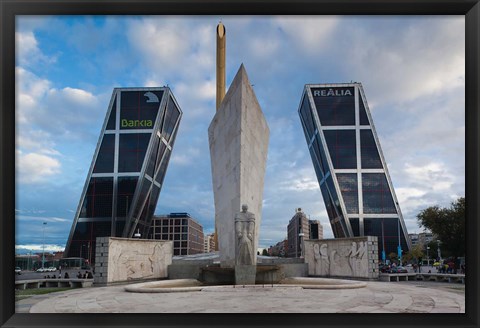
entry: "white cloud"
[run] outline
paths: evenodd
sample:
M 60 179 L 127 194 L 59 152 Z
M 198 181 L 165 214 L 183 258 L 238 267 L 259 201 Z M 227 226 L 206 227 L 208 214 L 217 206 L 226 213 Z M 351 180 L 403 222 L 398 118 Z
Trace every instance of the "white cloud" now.
M 33 153 L 29 153 L 25 154 L 20 151 L 17 151 L 16 162 L 17 176 L 17 180 L 21 183 L 27 184 L 31 184 L 38 183 L 44 181 L 48 178 L 55 175 L 60 173 L 61 164 L 58 160 L 52 157 L 43 154 Z
M 23 251 L 21 250 L 27 251 L 40 252 L 44 250 L 46 251 L 44 252 L 59 252 L 64 251 L 65 247 L 65 246 L 46 244 L 45 245 L 39 244 L 26 244 L 22 245 L 16 245 L 15 248 L 18 251 Z
M 286 33 L 291 43 L 291 51 L 299 51 L 306 52 L 310 55 L 318 56 L 320 54 L 329 51 L 329 47 L 333 45 L 331 42 L 334 36 L 332 33 L 336 26 L 341 23 L 338 17 L 332 16 L 290 16 L 279 16 L 274 19 L 274 24 L 281 28 Z
M 452 185 L 455 178 L 453 174 L 451 174 L 443 163 L 437 162 L 431 162 L 427 164 L 422 166 L 414 166 L 408 163 L 405 163 L 405 168 L 404 170 L 411 182 L 415 182 L 424 186 L 436 192 L 440 192 L 449 190 Z
M 204 75 L 205 70 L 209 70 L 213 74 L 214 60 L 213 44 L 215 35 L 214 26 L 198 21 L 194 28 L 179 17 L 158 19 L 147 18 L 131 21 L 128 26 L 126 34 L 128 39 L 134 50 L 138 52 L 144 59 L 147 67 L 149 67 L 152 75 L 157 75 L 153 72 L 159 72 L 164 76 L 177 80 L 182 76 L 193 78 Z M 181 74 L 176 79 L 175 74 Z
M 55 148 L 55 143 L 51 139 L 51 135 L 45 131 L 39 130 L 25 130 L 16 135 L 16 149 L 23 151 L 31 151 L 46 155 L 58 156 L 61 155 Z
M 17 53 L 17 65 L 20 65 L 28 67 L 33 67 L 37 65 L 41 65 L 54 63 L 56 60 L 55 56 L 51 57 L 44 55 L 38 46 L 38 42 L 33 32 L 31 31 L 23 31 L 15 33 L 16 48 L 17 50 L 16 55 Z
M 187 54 L 188 44 L 183 36 L 187 32 L 184 25 L 173 21 L 168 21 L 163 25 L 164 20 L 160 20 L 144 19 L 146 20 L 133 21 L 127 33 L 130 43 L 141 51 L 148 59 L 153 68 L 167 67 L 175 64 L 179 57 L 183 57 Z
M 57 217 L 41 217 L 35 216 L 17 215 L 16 218 L 17 220 L 21 220 L 29 222 L 37 221 L 38 222 L 47 222 L 48 227 L 48 223 L 67 222 L 71 222 L 71 220 L 63 218 Z M 19 210 L 20 213 L 30 213 L 34 214 L 36 213 L 40 214 L 46 212 L 44 211 L 40 211 L 36 210 L 32 211 Z
M 304 83 L 343 82 L 355 80 L 363 83 L 378 133 L 408 228 L 415 229 L 415 216 L 419 209 L 438 204 L 443 206 L 464 191 L 464 30 L 464 17 L 368 17 L 303 17 L 227 17 L 224 22 L 227 28 L 227 83 L 232 79 L 240 64 L 244 62 L 258 99 L 266 116 L 271 132 L 265 185 L 261 240 L 274 244 L 286 236 L 286 227 L 296 207 L 302 207 L 311 218 L 321 220 L 327 238 L 333 236 L 296 110 Z M 211 184 L 207 128 L 215 112 L 215 18 L 186 18 L 157 16 L 145 18 L 108 18 L 101 24 L 90 18 L 75 18 L 73 27 L 63 23 L 64 30 L 57 33 L 49 26 L 49 49 L 61 54 L 65 62 L 77 60 L 80 53 L 93 74 L 78 77 L 78 84 L 72 85 L 57 77 L 72 73 L 71 67 L 59 66 L 43 74 L 20 64 L 36 53 L 38 58 L 46 51 L 32 33 L 23 29 L 17 39 L 22 60 L 17 68 L 17 117 L 18 129 L 17 148 L 22 156 L 41 156 L 46 174 L 66 170 L 67 163 L 76 162 L 75 173 L 85 174 L 104 118 L 108 97 L 98 91 L 106 85 L 129 86 L 170 86 L 184 113 L 158 206 L 162 212 L 189 211 L 206 227 L 212 228 L 214 214 Z M 91 151 L 65 155 L 64 150 L 79 140 Z M 81 190 L 84 180 L 78 177 L 77 190 Z M 81 139 L 86 130 L 90 133 L 90 139 Z M 98 75 L 112 81 L 95 81 Z M 64 37 L 69 34 L 74 34 L 66 43 Z M 49 192 L 45 197 L 55 197 Z
M 367 96 L 371 105 L 376 105 L 380 103 L 400 103 L 413 100 L 423 96 L 440 94 L 446 90 L 464 86 L 465 72 L 465 58 L 464 53 L 465 43 L 464 27 L 465 23 L 464 16 L 441 18 L 419 18 L 405 17 L 409 22 L 408 28 L 399 28 L 395 19 L 387 22 L 382 18 L 375 19 L 369 24 L 362 24 L 362 19 L 351 18 L 346 21 L 345 30 L 350 31 L 343 33 L 350 44 L 347 58 L 341 59 L 345 66 L 346 70 L 351 72 L 351 78 L 363 82 L 367 89 Z M 383 31 L 376 30 L 381 26 Z
M 101 102 L 98 96 L 84 90 L 67 86 L 60 89 L 50 87 L 53 84 L 49 81 L 41 78 L 29 71 L 21 67 L 16 67 L 16 95 L 18 100 L 16 114 L 16 119 L 19 124 L 19 133 L 23 141 L 27 138 L 26 134 L 34 127 L 37 133 L 43 133 L 45 138 L 50 134 L 50 139 L 55 135 L 58 137 L 66 137 L 79 139 L 90 131 L 95 131 L 96 135 L 103 121 L 106 109 L 106 101 Z
M 198 158 L 201 154 L 199 149 L 190 147 L 186 149 L 184 149 L 180 154 L 178 151 L 172 153 L 171 162 L 174 165 L 190 166 L 198 160 Z

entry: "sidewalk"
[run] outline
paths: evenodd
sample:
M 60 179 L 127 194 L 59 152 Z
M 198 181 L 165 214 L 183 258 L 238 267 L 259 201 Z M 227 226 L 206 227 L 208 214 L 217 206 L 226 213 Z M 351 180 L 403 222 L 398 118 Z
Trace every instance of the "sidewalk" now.
M 124 291 L 124 286 L 98 287 L 77 289 L 29 298 L 16 303 L 16 312 L 45 313 L 279 313 L 283 312 L 292 313 L 465 313 L 465 292 L 464 285 L 444 283 L 402 282 L 397 283 L 379 282 L 368 282 L 366 288 L 330 290 L 303 289 L 299 287 L 284 287 L 280 285 L 270 285 L 241 288 L 243 287 L 220 286 L 212 287 L 202 291 L 170 293 L 132 293 Z

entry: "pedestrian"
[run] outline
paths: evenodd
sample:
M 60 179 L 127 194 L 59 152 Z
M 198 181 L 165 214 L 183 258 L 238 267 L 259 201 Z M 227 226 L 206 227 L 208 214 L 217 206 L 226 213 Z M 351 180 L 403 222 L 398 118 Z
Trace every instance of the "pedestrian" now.
M 60 277 L 62 272 L 62 268 L 60 265 L 59 267 L 59 275 Z
M 87 278 L 89 279 L 93 279 L 93 276 L 91 272 L 89 270 L 88 273 Z
M 80 271 L 78 271 L 77 278 L 81 279 L 82 277 L 82 275 Z
M 67 279 L 69 278 L 68 272 L 65 272 L 64 278 Z
M 87 279 L 88 275 L 86 270 L 83 276 L 84 279 Z

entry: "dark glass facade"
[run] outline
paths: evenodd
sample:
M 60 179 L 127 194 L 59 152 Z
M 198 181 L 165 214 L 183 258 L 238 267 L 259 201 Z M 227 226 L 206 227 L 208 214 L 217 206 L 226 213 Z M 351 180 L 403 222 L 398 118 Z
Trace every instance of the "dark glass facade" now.
M 94 263 L 95 237 L 115 236 L 131 238 L 135 232 L 140 232 L 143 237 L 147 238 L 151 221 L 160 193 L 182 113 L 169 88 L 119 88 L 114 89 L 98 144 L 80 201 L 80 205 L 73 222 L 65 252 L 67 257 L 81 256 Z
M 380 148 L 361 83 L 350 83 L 348 84 L 328 84 L 306 85 L 304 91 L 299 109 L 299 114 L 316 175 L 319 182 L 322 195 L 335 238 L 373 235 L 378 237 L 380 255 L 384 244 L 386 255 L 392 252 L 396 253 L 399 242 L 404 252 L 410 249 L 408 235 Z

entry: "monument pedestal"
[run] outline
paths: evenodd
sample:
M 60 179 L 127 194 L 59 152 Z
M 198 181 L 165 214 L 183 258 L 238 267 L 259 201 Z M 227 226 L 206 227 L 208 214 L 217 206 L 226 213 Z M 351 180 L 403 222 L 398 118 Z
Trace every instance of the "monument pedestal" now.
M 247 76 L 245 68 L 242 64 L 228 90 L 208 129 L 210 151 L 212 170 L 212 182 L 215 206 L 215 226 L 218 239 L 218 247 L 221 267 L 235 267 L 235 236 L 234 217 L 243 204 L 248 204 L 249 209 L 255 216 L 255 236 L 252 249 L 256 250 L 252 263 L 256 263 L 256 251 L 258 245 L 259 228 L 261 224 L 262 205 L 268 145 L 269 141 L 269 129 L 265 118 Z
M 256 265 L 236 265 L 235 268 L 235 285 L 253 285 L 255 284 L 256 276 Z

